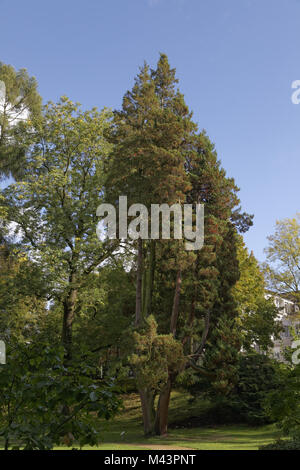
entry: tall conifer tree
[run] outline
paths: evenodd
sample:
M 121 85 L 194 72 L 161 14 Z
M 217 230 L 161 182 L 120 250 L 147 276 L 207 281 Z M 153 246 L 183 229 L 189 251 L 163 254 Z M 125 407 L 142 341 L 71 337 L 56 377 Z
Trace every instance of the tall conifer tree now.
M 227 177 L 218 160 L 213 146 L 204 132 L 199 133 L 182 94 L 178 91 L 175 70 L 171 68 L 165 54 L 161 54 L 156 68 L 151 70 L 145 64 L 136 79 L 133 89 L 124 96 L 122 111 L 115 112 L 113 128 L 110 138 L 115 145 L 108 164 L 107 191 L 114 202 L 121 195 L 127 195 L 129 204 L 139 202 L 145 204 L 150 210 L 150 204 L 201 203 L 205 204 L 205 246 L 201 251 L 193 253 L 185 251 L 182 240 L 165 240 L 137 241 L 135 326 L 142 332 L 138 337 L 139 350 L 148 343 L 149 330 L 160 346 L 164 344 L 167 357 L 177 356 L 180 368 L 174 367 L 174 362 L 167 363 L 164 383 L 159 386 L 149 383 L 149 373 L 145 383 L 136 375 L 142 405 L 145 434 L 165 434 L 167 430 L 169 400 L 172 387 L 180 370 L 192 367 L 200 372 L 204 371 L 198 361 L 204 362 L 204 353 L 207 359 L 206 373 L 220 385 L 233 381 L 235 353 L 239 349 L 238 334 L 230 334 L 236 312 L 231 290 L 239 276 L 236 258 L 235 235 L 238 229 L 246 230 L 252 221 L 247 214 L 240 214 L 237 188 L 233 180 Z M 212 349 L 215 355 L 219 354 L 217 347 L 222 343 L 221 353 L 225 347 L 227 354 L 222 356 L 228 367 L 228 378 L 215 376 L 210 372 L 214 357 L 207 355 L 209 341 L 216 346 Z M 146 364 L 147 370 L 153 369 L 153 376 L 156 381 L 155 364 Z M 159 398 L 155 418 L 154 399 L 158 392 Z M 151 315 L 155 316 L 156 326 L 146 319 Z M 182 349 L 185 353 L 185 361 L 179 356 Z M 135 359 L 135 365 L 142 361 Z

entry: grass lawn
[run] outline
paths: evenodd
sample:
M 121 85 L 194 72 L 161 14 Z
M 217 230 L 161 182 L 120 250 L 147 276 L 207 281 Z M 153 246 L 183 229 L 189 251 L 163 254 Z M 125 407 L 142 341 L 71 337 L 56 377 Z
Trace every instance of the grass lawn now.
M 198 415 L 200 406 L 204 407 L 208 404 L 201 402 L 188 402 L 188 395 L 173 391 L 170 408 L 170 424 L 168 437 L 158 437 L 144 438 L 143 433 L 140 403 L 137 395 L 133 394 L 127 395 L 124 400 L 124 410 L 112 421 L 102 423 L 102 443 L 99 449 L 111 450 L 116 449 L 157 449 L 162 448 L 177 449 L 181 448 L 204 450 L 256 450 L 259 446 L 270 443 L 279 436 L 279 432 L 274 425 L 259 427 L 251 427 L 244 425 L 233 425 L 190 427 L 188 418 Z M 187 425 L 175 425 L 181 422 Z
M 210 450 L 257 450 L 259 446 L 268 444 L 281 435 L 274 425 L 258 427 L 253 427 L 242 425 L 192 426 L 193 417 L 198 417 L 200 408 L 205 408 L 209 405 L 202 401 L 189 401 L 189 396 L 185 393 L 181 393 L 174 391 L 171 398 L 169 420 L 170 424 L 168 437 L 157 437 L 145 438 L 143 432 L 141 412 L 139 398 L 135 393 L 124 396 L 124 409 L 111 421 L 100 421 L 102 444 L 98 447 L 84 447 L 85 450 L 147 450 L 158 449 L 169 450 L 173 449 Z M 60 446 L 57 450 L 68 450 Z

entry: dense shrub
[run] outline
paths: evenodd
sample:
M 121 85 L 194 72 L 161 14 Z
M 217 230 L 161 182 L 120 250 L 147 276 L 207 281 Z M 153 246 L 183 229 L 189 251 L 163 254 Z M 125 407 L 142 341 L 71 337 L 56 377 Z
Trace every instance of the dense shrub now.
M 273 421 L 265 406 L 265 400 L 270 391 L 276 390 L 279 385 L 279 365 L 269 357 L 253 352 L 249 354 L 240 355 L 237 370 L 236 382 L 232 391 L 227 394 L 218 394 L 213 388 L 207 379 L 198 379 L 200 380 L 188 388 L 191 394 L 195 396 L 203 395 L 209 398 L 213 404 L 202 417 L 203 422 L 208 423 L 216 422 L 215 424 L 244 422 L 253 425 L 259 425 L 269 423 Z
M 270 392 L 266 403 L 270 416 L 276 421 L 279 428 L 290 440 L 283 442 L 275 443 L 274 446 L 282 445 L 287 446 L 291 449 L 300 449 L 300 368 L 300 364 L 291 364 L 285 366 L 282 370 L 280 383 L 278 388 Z
M 76 444 L 80 446 L 87 445 L 97 445 L 100 440 L 99 430 L 96 425 L 98 416 L 108 419 L 116 413 L 120 405 L 116 390 L 113 384 L 100 379 L 97 368 L 79 363 L 69 365 L 65 363 L 63 348 L 39 344 L 22 344 L 8 345 L 7 364 L 0 367 L 0 447 L 2 440 L 6 449 L 11 447 L 28 450 L 48 450 L 62 443 L 69 445 Z
M 258 450 L 300 450 L 300 440 L 299 438 L 295 438 L 293 439 L 288 439 L 286 440 L 280 439 L 272 443 L 265 446 L 261 446 Z

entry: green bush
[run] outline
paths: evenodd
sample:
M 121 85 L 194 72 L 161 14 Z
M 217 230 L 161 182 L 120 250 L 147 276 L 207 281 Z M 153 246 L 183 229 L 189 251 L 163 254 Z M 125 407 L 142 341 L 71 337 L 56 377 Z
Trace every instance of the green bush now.
M 265 401 L 270 391 L 278 390 L 279 382 L 279 367 L 277 363 L 268 357 L 254 352 L 246 354 L 241 354 L 238 360 L 236 381 L 232 390 L 227 394 L 219 394 L 212 386 L 207 379 L 200 379 L 188 389 L 193 396 L 202 395 L 210 399 L 213 404 L 201 417 L 203 421 L 217 424 L 238 423 L 246 423 L 252 425 L 260 425 L 269 423 L 274 421 L 265 406 Z
M 278 388 L 270 392 L 266 403 L 270 416 L 276 421 L 278 426 L 281 430 L 290 440 L 291 445 L 299 445 L 300 441 L 300 364 L 295 365 L 292 364 L 282 367 L 281 376 L 281 380 Z
M 300 450 L 300 439 L 298 438 L 293 438 L 295 439 L 290 439 L 284 440 L 280 439 L 272 443 L 265 446 L 261 446 L 258 450 Z
M 79 362 L 71 364 L 66 364 L 64 358 L 64 350 L 60 347 L 55 348 L 45 344 L 22 344 L 8 345 L 7 358 L 7 364 L 0 366 L 0 436 L 6 449 L 10 448 L 47 450 L 61 444 L 71 445 L 75 442 L 81 446 L 86 445 L 96 445 L 100 441 L 99 430 L 96 425 L 98 417 L 110 418 L 118 410 L 120 403 L 114 385 L 100 379 L 96 368 Z

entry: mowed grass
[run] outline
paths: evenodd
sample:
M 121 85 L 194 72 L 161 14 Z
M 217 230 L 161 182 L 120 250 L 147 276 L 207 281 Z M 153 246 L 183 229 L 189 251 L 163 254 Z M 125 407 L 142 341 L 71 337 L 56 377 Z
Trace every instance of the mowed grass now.
M 127 449 L 153 448 L 157 446 L 171 448 L 182 448 L 202 450 L 256 450 L 262 445 L 268 444 L 279 437 L 279 433 L 274 425 L 258 427 L 251 427 L 244 425 L 233 425 L 190 427 L 189 418 L 198 414 L 200 409 L 206 407 L 207 403 L 198 401 L 190 402 L 189 397 L 186 393 L 173 392 L 170 407 L 170 423 L 168 437 L 156 437 L 145 438 L 143 434 L 141 411 L 139 399 L 136 394 L 131 394 L 124 397 L 124 409 L 111 421 L 101 423 L 102 433 L 102 443 L 98 449 L 116 449 L 120 445 Z M 174 425 L 178 423 L 186 423 L 187 426 L 181 425 Z
M 281 436 L 274 425 L 258 427 L 252 427 L 244 425 L 216 425 L 192 427 L 192 418 L 198 417 L 202 410 L 208 407 L 208 403 L 199 400 L 191 401 L 188 394 L 174 391 L 171 397 L 169 420 L 169 432 L 167 437 L 156 436 L 147 438 L 143 435 L 143 428 L 140 403 L 138 394 L 128 394 L 123 397 L 124 409 L 112 420 L 108 421 L 100 420 L 99 425 L 101 431 L 102 443 L 97 447 L 84 447 L 83 450 L 148 450 L 159 449 L 170 450 L 174 449 L 209 450 L 257 450 L 260 446 L 268 444 Z M 54 450 L 71 450 L 66 447 L 59 447 Z

